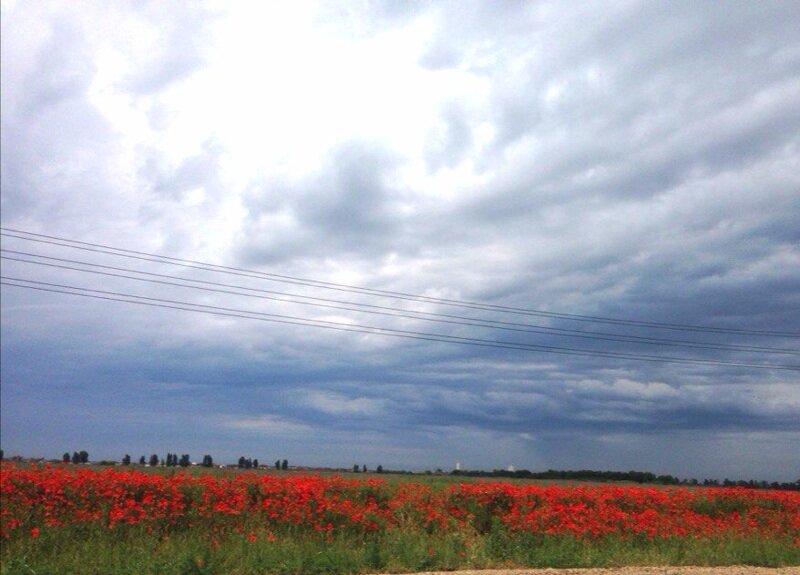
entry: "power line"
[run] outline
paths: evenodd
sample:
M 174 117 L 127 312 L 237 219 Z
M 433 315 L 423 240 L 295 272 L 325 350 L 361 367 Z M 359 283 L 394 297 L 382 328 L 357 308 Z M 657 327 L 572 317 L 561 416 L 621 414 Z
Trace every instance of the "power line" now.
M 0 227 L 0 235 L 23 240 L 153 262 L 162 263 L 184 267 L 273 281 L 380 297 L 389 297 L 397 299 L 452 306 L 471 309 L 550 318 L 573 321 L 644 327 L 669 330 L 779 337 L 800 337 L 800 333 L 764 330 L 753 330 L 643 321 L 596 316 L 551 312 L 546 311 L 427 296 L 395 291 L 377 289 L 286 275 L 277 274 L 172 257 L 65 238 L 4 227 Z
M 5 249 L 0 249 L 3 252 L 104 269 L 208 285 L 252 291 L 258 293 L 248 293 L 168 281 L 131 276 L 126 274 L 101 271 L 0 255 L 2 259 L 79 272 L 128 279 L 137 281 L 268 300 L 369 314 L 475 327 L 484 327 L 507 331 L 596 340 L 724 351 L 736 351 L 793 355 L 800 355 L 800 351 L 788 349 L 740 345 L 731 345 L 653 338 L 629 335 L 579 331 L 516 323 L 504 322 L 414 310 L 408 310 L 347 301 L 319 298 L 283 292 L 277 292 L 244 286 L 188 278 L 88 262 Z M 315 301 L 300 301 L 274 295 L 311 299 Z M 363 306 L 389 311 L 380 311 L 347 306 Z
M 305 318 L 281 314 L 275 314 L 185 302 L 132 294 L 93 289 L 15 277 L 0 276 L 0 283 L 11 286 L 93 298 L 188 311 L 266 321 L 292 324 L 355 332 L 485 347 L 576 356 L 596 357 L 665 363 L 673 363 L 781 370 L 800 371 L 800 366 L 765 364 L 753 364 L 715 360 L 607 352 L 574 348 L 517 343 L 398 329 Z M 36 285 L 26 285 L 13 282 L 22 282 Z

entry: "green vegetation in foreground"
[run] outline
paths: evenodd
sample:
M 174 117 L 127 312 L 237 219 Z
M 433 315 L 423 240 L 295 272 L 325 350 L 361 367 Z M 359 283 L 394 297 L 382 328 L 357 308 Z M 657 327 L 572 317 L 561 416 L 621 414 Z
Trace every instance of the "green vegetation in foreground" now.
M 156 574 L 160 575 L 365 573 L 515 567 L 592 567 L 630 565 L 725 565 L 742 564 L 762 566 L 800 565 L 800 549 L 784 542 L 755 539 L 623 539 L 611 537 L 593 543 L 567 536 L 552 537 L 527 534 L 508 535 L 501 525 L 496 525 L 484 535 L 462 533 L 433 536 L 417 533 L 392 532 L 360 539 L 344 536 L 328 540 L 321 536 L 279 537 L 271 542 L 264 533 L 248 532 L 228 537 L 212 549 L 205 538 L 187 532 L 161 539 L 142 530 L 112 531 L 96 527 L 43 530 L 38 538 L 4 542 L 0 551 L 0 571 L 4 575 L 122 574 L 139 575 Z M 255 541 L 250 540 L 250 533 L 256 535 Z

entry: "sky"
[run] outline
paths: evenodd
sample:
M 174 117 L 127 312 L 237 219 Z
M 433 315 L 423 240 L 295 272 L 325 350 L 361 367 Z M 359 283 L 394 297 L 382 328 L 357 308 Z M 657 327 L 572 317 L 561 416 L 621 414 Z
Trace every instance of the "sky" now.
M 643 470 L 689 478 L 798 480 L 800 464 L 800 4 L 792 1 L 438 2 L 84 2 L 2 1 L 2 339 L 0 429 L 4 454 L 59 458 L 64 451 L 86 450 L 94 460 L 172 452 L 232 462 L 243 456 L 295 465 L 400 469 L 572 469 Z

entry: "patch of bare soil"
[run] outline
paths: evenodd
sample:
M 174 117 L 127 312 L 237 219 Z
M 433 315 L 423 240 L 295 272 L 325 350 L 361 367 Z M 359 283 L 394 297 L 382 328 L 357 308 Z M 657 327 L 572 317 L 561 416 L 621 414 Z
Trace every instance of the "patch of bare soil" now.
M 577 568 L 559 569 L 555 568 L 537 569 L 510 569 L 467 571 L 435 572 L 418 573 L 414 575 L 800 575 L 800 567 L 796 566 L 775 568 L 740 566 L 710 567 L 688 566 L 627 566 L 615 568 Z

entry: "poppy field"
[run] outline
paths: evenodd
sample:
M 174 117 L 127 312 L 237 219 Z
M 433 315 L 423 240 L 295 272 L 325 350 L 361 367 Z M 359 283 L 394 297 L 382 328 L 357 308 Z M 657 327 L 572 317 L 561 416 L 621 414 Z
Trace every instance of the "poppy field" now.
M 800 492 L 724 488 L 659 488 L 613 485 L 544 485 L 535 483 L 473 482 L 436 486 L 413 480 L 355 479 L 302 474 L 251 472 L 225 474 L 153 473 L 133 468 L 103 469 L 66 465 L 24 467 L 3 463 L 0 479 L 0 555 L 3 573 L 353 573 L 517 566 L 595 566 L 625 564 L 800 565 Z

